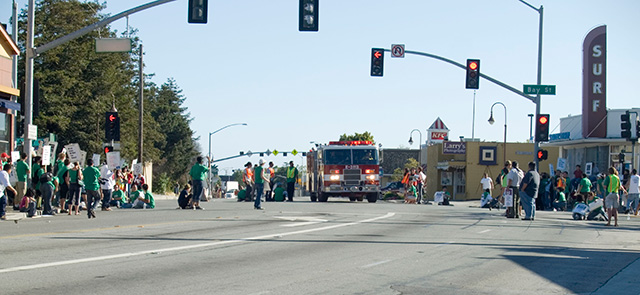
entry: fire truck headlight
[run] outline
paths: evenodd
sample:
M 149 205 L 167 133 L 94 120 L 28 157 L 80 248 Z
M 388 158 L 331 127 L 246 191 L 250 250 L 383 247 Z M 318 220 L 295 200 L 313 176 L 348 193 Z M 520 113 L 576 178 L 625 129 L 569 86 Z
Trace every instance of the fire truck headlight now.
M 330 180 L 334 181 L 338 181 L 340 179 L 339 175 L 331 175 L 330 178 Z
M 366 178 L 369 180 L 375 180 L 375 175 L 368 175 Z
M 365 172 L 365 174 L 371 174 L 375 173 L 375 170 L 373 169 L 366 169 Z

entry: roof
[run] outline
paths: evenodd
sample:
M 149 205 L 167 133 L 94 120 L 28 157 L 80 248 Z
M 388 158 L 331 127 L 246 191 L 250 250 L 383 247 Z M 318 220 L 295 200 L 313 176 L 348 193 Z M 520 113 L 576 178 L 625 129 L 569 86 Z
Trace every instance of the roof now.
M 17 46 L 3 26 L 0 26 L 0 44 L 6 49 L 8 54 L 13 55 L 19 55 L 20 51 Z
M 427 130 L 445 130 L 449 131 L 451 129 L 448 129 L 441 119 L 438 117 L 434 122 Z

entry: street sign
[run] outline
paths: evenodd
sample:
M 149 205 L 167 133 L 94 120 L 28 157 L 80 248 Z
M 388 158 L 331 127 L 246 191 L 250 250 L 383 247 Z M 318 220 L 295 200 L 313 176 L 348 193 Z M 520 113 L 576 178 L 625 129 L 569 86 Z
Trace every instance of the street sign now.
M 550 95 L 555 95 L 556 93 L 556 85 L 525 85 L 527 84 L 523 85 L 523 92 L 526 94 L 531 94 Z
M 274 156 L 277 156 L 279 152 L 280 151 L 274 150 L 273 153 Z
M 28 127 L 27 139 L 34 140 L 38 139 L 37 138 L 37 125 L 29 124 Z
M 396 58 L 404 58 L 405 50 L 405 45 L 403 44 L 392 44 L 391 49 L 391 57 Z

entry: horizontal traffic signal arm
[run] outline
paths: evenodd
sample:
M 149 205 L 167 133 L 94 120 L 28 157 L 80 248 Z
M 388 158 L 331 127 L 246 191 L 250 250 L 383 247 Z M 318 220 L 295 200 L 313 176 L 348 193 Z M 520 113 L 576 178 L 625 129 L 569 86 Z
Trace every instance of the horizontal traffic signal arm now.
M 536 102 L 536 98 L 528 95 L 519 90 L 485 74 L 481 72 L 479 76 L 493 83 L 525 98 L 529 100 L 534 103 Z M 453 65 L 460 68 L 466 72 L 466 65 L 456 62 L 447 58 L 432 54 L 428 53 L 408 50 L 405 50 L 405 54 L 413 54 L 427 57 L 436 59 Z M 384 49 L 384 51 L 392 52 L 390 49 Z

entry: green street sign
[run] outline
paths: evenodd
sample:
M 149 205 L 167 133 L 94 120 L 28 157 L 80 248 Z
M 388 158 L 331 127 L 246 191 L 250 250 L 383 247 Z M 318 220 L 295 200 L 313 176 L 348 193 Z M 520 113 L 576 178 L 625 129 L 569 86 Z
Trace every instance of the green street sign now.
M 525 85 L 527 84 L 523 85 L 523 92 L 526 94 L 530 94 L 551 95 L 555 95 L 556 93 L 556 85 Z

